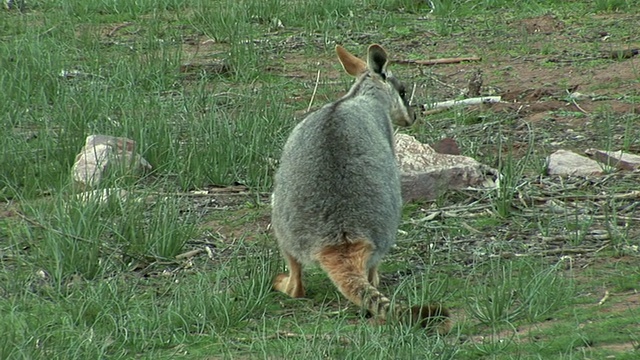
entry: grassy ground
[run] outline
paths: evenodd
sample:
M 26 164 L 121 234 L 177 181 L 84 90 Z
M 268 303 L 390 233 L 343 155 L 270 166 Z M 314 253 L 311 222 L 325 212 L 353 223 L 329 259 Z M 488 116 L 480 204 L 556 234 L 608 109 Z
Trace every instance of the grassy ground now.
M 635 1 L 432 1 L 404 0 L 266 0 L 27 1 L 26 8 L 0 11 L 0 284 L 0 359 L 184 358 L 436 359 L 636 359 L 640 353 L 640 287 L 637 172 L 613 173 L 588 179 L 545 176 L 545 157 L 560 147 L 579 152 L 591 147 L 640 153 L 640 57 L 612 56 L 619 50 L 640 48 L 637 26 L 640 16 Z M 450 305 L 456 323 L 451 335 L 430 338 L 417 329 L 376 325 L 343 299 L 318 269 L 307 271 L 308 299 L 292 300 L 270 291 L 270 279 L 284 267 L 269 229 L 268 194 L 276 160 L 287 134 L 308 108 L 317 83 L 312 109 L 341 95 L 351 83 L 335 59 L 333 48 L 338 43 L 361 55 L 372 41 L 382 43 L 396 61 L 472 55 L 483 57 L 480 62 L 428 67 L 395 64 L 393 73 L 415 87 L 414 104 L 464 97 L 469 78 L 479 70 L 483 73 L 482 95 L 502 95 L 509 103 L 460 109 L 424 116 L 408 132 L 427 144 L 444 137 L 454 137 L 463 153 L 501 170 L 505 178 L 501 190 L 449 192 L 432 202 L 407 204 L 398 243 L 381 267 L 382 291 L 413 303 L 436 301 Z M 87 135 L 96 133 L 132 138 L 155 169 L 140 180 L 112 177 L 105 185 L 126 188 L 133 196 L 104 203 L 87 203 L 75 198 L 69 170 Z M 568 96 L 572 91 L 587 95 L 577 103 Z M 196 249 L 196 255 L 176 260 L 175 256 Z

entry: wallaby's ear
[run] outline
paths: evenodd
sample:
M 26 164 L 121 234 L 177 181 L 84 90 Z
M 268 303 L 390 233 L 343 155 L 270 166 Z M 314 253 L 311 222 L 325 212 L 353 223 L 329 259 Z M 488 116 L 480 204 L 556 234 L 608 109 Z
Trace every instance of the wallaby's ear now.
M 367 68 L 367 64 L 362 60 L 358 58 L 350 53 L 343 47 L 339 45 L 336 45 L 336 51 L 338 58 L 346 72 L 350 75 L 355 77 L 365 72 Z
M 381 46 L 377 44 L 369 45 L 368 52 L 368 68 L 373 72 L 384 76 L 386 70 L 387 60 L 387 54 L 385 50 Z

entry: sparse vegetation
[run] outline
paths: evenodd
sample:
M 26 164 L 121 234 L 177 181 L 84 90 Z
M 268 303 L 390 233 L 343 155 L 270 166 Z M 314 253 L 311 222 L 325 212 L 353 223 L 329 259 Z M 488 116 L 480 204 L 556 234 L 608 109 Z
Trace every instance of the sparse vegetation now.
M 600 52 L 640 48 L 637 32 L 640 14 L 632 1 L 556 1 L 268 0 L 192 0 L 134 1 L 36 0 L 0 13 L 0 320 L 0 359 L 174 359 L 304 358 L 309 359 L 552 359 L 637 358 L 640 351 L 640 288 L 637 172 L 613 172 L 600 177 L 558 179 L 544 175 L 545 156 L 559 148 L 582 151 L 589 147 L 640 153 L 640 57 L 603 57 Z M 470 73 L 480 68 L 484 74 L 483 95 L 501 94 L 507 102 L 489 107 L 456 108 L 423 118 L 408 131 L 426 144 L 451 136 L 464 153 L 502 171 L 500 190 L 447 192 L 435 202 L 407 204 L 397 244 L 380 269 L 382 291 L 412 303 L 439 301 L 452 308 L 455 325 L 451 335 L 428 337 L 414 328 L 376 325 L 342 298 L 321 271 L 311 269 L 305 277 L 308 292 L 306 300 L 293 300 L 270 291 L 271 278 L 284 267 L 269 229 L 269 193 L 283 142 L 314 96 L 312 109 L 346 91 L 350 82 L 334 58 L 333 47 L 339 42 L 360 55 L 374 41 L 407 59 L 478 55 L 483 61 L 435 67 L 393 66 L 405 81 L 415 84 L 414 104 L 464 97 Z M 106 202 L 83 202 L 70 180 L 70 168 L 87 135 L 97 133 L 131 138 L 154 169 L 142 178 L 112 177 L 103 186 L 125 189 L 128 197 L 111 196 Z M 588 99 L 573 102 L 570 92 L 581 92 Z M 191 256 L 175 258 L 194 249 Z

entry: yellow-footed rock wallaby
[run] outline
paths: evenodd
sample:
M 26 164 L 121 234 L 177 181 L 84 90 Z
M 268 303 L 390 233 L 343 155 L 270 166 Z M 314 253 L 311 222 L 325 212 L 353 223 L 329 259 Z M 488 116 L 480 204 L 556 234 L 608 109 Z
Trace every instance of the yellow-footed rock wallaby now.
M 272 225 L 283 255 L 288 265 L 289 273 L 277 275 L 273 284 L 275 289 L 296 298 L 305 296 L 302 278 L 302 265 L 317 264 L 322 268 L 345 297 L 380 319 L 419 325 L 439 333 L 447 333 L 451 327 L 448 311 L 439 305 L 412 306 L 392 305 L 390 300 L 377 289 L 379 279 L 377 271 L 380 261 L 394 243 L 401 216 L 402 205 L 399 170 L 395 160 L 392 122 L 402 126 L 414 123 L 415 117 L 409 106 L 404 85 L 387 70 L 388 58 L 384 48 L 374 44 L 368 48 L 367 63 L 359 59 L 340 46 L 336 47 L 338 58 L 346 72 L 357 79 L 348 93 L 338 100 L 324 106 L 307 117 L 294 128 L 285 145 L 276 175 L 272 203 Z

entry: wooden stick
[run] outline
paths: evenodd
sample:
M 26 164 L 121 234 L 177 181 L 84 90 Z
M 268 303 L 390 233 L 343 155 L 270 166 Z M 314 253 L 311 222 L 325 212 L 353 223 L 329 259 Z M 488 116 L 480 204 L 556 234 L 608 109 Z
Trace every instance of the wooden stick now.
M 395 60 L 391 62 L 398 64 L 413 64 L 417 65 L 430 66 L 444 64 L 448 64 L 459 63 L 469 61 L 479 61 L 482 59 L 479 57 L 463 57 L 459 58 L 447 58 L 424 60 L 410 60 L 406 59 L 402 60 Z
M 308 103 L 307 114 L 311 109 L 317 90 L 320 76 L 320 70 L 318 70 L 315 84 L 314 88 L 309 104 Z
M 453 100 L 438 102 L 432 104 L 428 104 L 424 105 L 424 109 L 432 109 L 449 108 L 460 105 L 475 105 L 487 103 L 497 103 L 501 101 L 501 96 L 488 96 L 484 97 L 480 97 L 458 100 Z
M 606 290 L 603 297 L 601 299 L 598 303 L 599 306 L 602 306 L 606 301 L 609 297 L 609 295 L 610 295 L 608 290 Z
M 191 250 L 181 254 L 179 254 L 175 256 L 176 260 L 178 260 L 190 258 L 195 256 L 204 251 L 202 248 L 198 248 L 198 249 Z
M 134 25 L 134 23 L 132 22 L 127 22 L 114 26 L 111 31 L 110 30 L 106 37 L 113 37 L 117 31 L 126 27 Z

